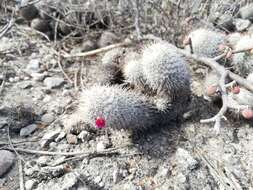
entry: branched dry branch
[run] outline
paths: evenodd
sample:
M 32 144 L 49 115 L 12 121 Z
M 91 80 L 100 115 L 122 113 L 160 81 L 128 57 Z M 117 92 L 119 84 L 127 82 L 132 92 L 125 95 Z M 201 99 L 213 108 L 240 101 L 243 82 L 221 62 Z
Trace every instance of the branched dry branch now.
M 223 103 L 222 107 L 218 113 L 213 117 L 209 119 L 205 119 L 200 121 L 202 123 L 209 123 L 213 122 L 215 123 L 214 128 L 217 134 L 219 131 L 220 125 L 222 118 L 225 118 L 224 114 L 225 114 L 229 107 L 235 109 L 239 109 L 243 108 L 240 106 L 236 107 L 228 104 L 228 96 L 226 90 L 226 85 L 225 81 L 226 77 L 229 77 L 236 82 L 250 91 L 253 92 L 253 85 L 243 78 L 238 75 L 234 74 L 233 72 L 229 71 L 224 67 L 218 63 L 215 59 L 200 57 L 194 54 L 191 54 L 183 50 L 178 50 L 187 57 L 193 59 L 198 62 L 202 63 L 219 73 L 221 77 L 219 83 L 219 87 L 221 91 L 222 99 L 222 103 Z M 246 51 L 253 48 L 249 48 L 245 49 L 234 51 L 231 53 L 237 53 L 241 52 Z M 225 54 L 221 55 L 225 56 Z M 221 56 L 219 57 L 222 58 Z

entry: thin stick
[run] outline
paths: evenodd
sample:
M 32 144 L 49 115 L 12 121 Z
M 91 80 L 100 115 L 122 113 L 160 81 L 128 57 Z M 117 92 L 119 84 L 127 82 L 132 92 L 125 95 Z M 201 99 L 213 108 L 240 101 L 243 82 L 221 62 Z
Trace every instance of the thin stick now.
M 139 11 L 140 5 L 139 7 L 140 3 L 139 0 L 132 0 L 132 4 L 134 9 L 135 15 L 135 23 L 134 21 L 135 29 L 137 34 L 137 38 L 139 41 L 142 37 L 142 35 L 140 27 L 140 16 Z
M 130 144 L 126 144 L 118 147 L 107 149 L 103 151 L 97 152 L 98 151 L 82 152 L 57 152 L 43 151 L 35 150 L 20 148 L 15 148 L 15 150 L 11 148 L 6 148 L 6 149 L 15 151 L 30 154 L 45 155 L 49 155 L 53 156 L 57 155 L 62 156 L 82 156 L 80 155 L 87 156 L 97 154 L 105 153 L 109 153 L 116 150 L 132 145 Z
M 81 53 L 73 54 L 63 54 L 63 57 L 66 58 L 81 57 L 86 57 L 94 55 L 108 51 L 115 48 L 120 47 L 127 46 L 132 44 L 132 42 L 130 42 L 126 41 L 128 42 L 123 42 L 110 45 L 105 47 L 90 51 Z
M 70 84 L 73 84 L 73 82 L 66 73 L 63 68 L 61 64 L 61 56 L 59 52 L 58 55 L 58 59 L 57 63 L 58 61 L 58 66 L 67 80 L 68 80 Z
M 15 21 L 13 18 L 3 27 L 3 28 L 0 32 L 0 38 L 2 38 L 6 33 L 13 25 Z
M 5 77 L 4 77 L 1 84 L 0 89 L 0 96 L 3 91 L 5 84 Z
M 243 48 L 238 50 L 232 50 L 232 52 L 230 53 L 235 54 L 240 53 L 252 50 L 253 49 L 253 45 L 252 47 Z M 220 60 L 220 59 L 225 57 L 227 54 L 227 52 L 224 53 L 214 58 L 212 58 L 216 61 Z
M 7 135 L 9 143 L 9 145 L 11 148 L 11 150 L 13 150 L 17 156 L 19 160 L 23 161 L 25 164 L 25 160 L 22 158 L 23 157 L 19 155 L 19 154 L 12 143 L 10 136 L 10 130 L 8 125 L 7 130 Z
M 19 170 L 19 180 L 20 190 L 25 190 L 24 186 L 24 182 L 23 167 L 22 162 L 19 158 L 18 162 Z

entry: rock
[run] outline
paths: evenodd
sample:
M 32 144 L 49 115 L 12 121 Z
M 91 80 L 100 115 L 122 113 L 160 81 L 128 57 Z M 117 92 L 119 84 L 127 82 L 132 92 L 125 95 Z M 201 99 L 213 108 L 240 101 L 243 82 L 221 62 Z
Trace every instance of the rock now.
M 240 32 L 242 31 L 246 31 L 244 30 L 248 29 L 251 24 L 252 23 L 248 20 L 242 19 L 235 19 L 234 24 L 235 22 L 236 30 Z
M 26 70 L 30 71 L 31 73 L 34 72 L 39 72 L 40 68 L 40 65 L 39 61 L 40 63 L 39 59 L 32 59 L 28 62 L 30 63 L 26 66 Z
M 51 27 L 51 26 L 48 20 L 40 19 L 41 18 L 36 18 L 32 20 L 31 24 L 31 28 L 32 28 L 41 32 L 46 33 L 52 30 Z
M 175 177 L 174 182 L 174 188 L 172 189 L 181 190 L 186 190 L 190 188 L 190 187 L 187 181 L 187 177 L 181 173 L 180 173 Z
M 233 22 L 233 17 L 231 15 L 227 14 L 223 14 L 219 16 L 216 22 L 217 27 L 221 29 L 221 30 L 228 31 L 234 31 L 235 27 L 234 23 Z
M 60 77 L 47 77 L 44 81 L 44 86 L 45 84 L 47 88 L 51 89 L 59 87 L 64 83 L 64 79 Z
M 41 120 L 42 124 L 47 125 L 51 124 L 55 119 L 55 118 L 54 114 L 50 113 L 48 113 L 44 114 L 41 118 Z
M 39 16 L 39 12 L 37 8 L 33 5 L 29 5 L 27 6 L 21 7 L 19 11 L 20 15 L 26 20 L 30 21 L 35 18 Z
M 14 81 L 14 78 L 12 77 L 11 77 L 7 80 L 11 83 L 15 82 Z
M 239 12 L 239 16 L 243 19 L 248 19 L 252 21 L 253 19 L 253 3 L 249 4 L 240 8 Z
M 103 179 L 99 176 L 97 176 L 96 178 L 95 176 L 94 182 L 95 184 L 99 184 L 102 180 Z
M 60 142 L 66 135 L 66 134 L 63 130 L 55 140 L 56 142 Z
M 103 47 L 110 45 L 119 41 L 119 38 L 113 33 L 108 31 L 104 31 L 101 35 L 99 41 L 98 40 L 98 45 L 100 48 Z
M 78 140 L 77 141 L 77 136 L 72 134 L 67 134 L 66 138 L 68 143 L 71 144 L 77 144 Z
M 0 116 L 0 129 L 7 125 L 8 123 L 8 119 L 9 118 L 5 117 Z
M 28 161 L 27 165 L 24 167 L 24 172 L 26 176 L 32 176 L 40 169 L 38 165 L 37 166 L 36 162 L 32 161 Z
M 90 40 L 86 40 L 88 41 L 83 42 L 81 46 L 82 50 L 82 52 L 90 51 L 96 49 L 97 45 L 92 41 Z
M 197 168 L 199 164 L 197 160 L 192 157 L 190 153 L 186 150 L 181 148 L 178 148 L 176 153 L 176 157 L 175 159 L 177 163 L 178 167 L 179 167 L 184 171 L 189 171 L 193 170 Z
M 71 50 L 71 54 L 74 54 L 83 52 L 90 51 L 96 49 L 97 46 L 96 45 L 93 41 L 89 40 L 84 42 L 79 46 L 75 47 Z
M 78 136 L 78 140 L 79 138 L 82 142 L 86 142 L 90 140 L 91 138 L 91 134 L 87 131 L 81 131 L 79 135 Z
M 46 72 L 42 73 L 31 73 L 31 75 L 33 79 L 33 80 L 38 81 L 43 81 L 47 74 Z
M 25 189 L 27 190 L 31 190 L 35 188 L 37 186 L 38 182 L 36 180 L 32 179 L 31 180 L 27 180 L 25 183 Z
M 112 190 L 120 190 L 118 189 L 125 190 L 145 190 L 140 186 L 135 185 L 133 182 L 129 182 L 127 183 L 113 186 Z
M 71 189 L 76 185 L 79 180 L 78 181 L 79 175 L 75 173 L 69 173 L 65 175 L 64 178 L 62 186 L 62 189 Z
M 57 129 L 59 130 L 51 131 L 50 132 L 45 134 L 42 138 L 40 143 L 41 147 L 45 148 L 46 147 L 50 144 L 50 142 L 54 141 L 55 138 L 60 134 L 61 130 L 62 129 Z
M 119 181 L 120 177 L 119 173 L 119 169 L 118 168 L 114 170 L 112 174 L 113 180 L 114 185 L 115 184 Z
M 71 33 L 72 32 L 74 28 L 68 24 L 66 24 L 62 22 L 59 23 L 59 28 L 63 35 L 67 35 Z
M 32 124 L 30 125 L 29 125 L 25 127 L 20 130 L 20 135 L 21 137 L 25 137 L 30 135 L 37 129 L 37 125 L 36 124 Z
M 14 154 L 12 152 L 5 150 L 0 150 L 0 156 L 1 154 L 0 159 L 0 177 L 4 177 L 2 176 L 10 169 L 14 162 L 15 158 Z
M 51 159 L 47 156 L 40 156 L 36 161 L 39 166 L 46 166 L 47 164 L 50 160 Z
M 24 81 L 18 84 L 19 88 L 23 89 L 27 89 L 32 87 L 33 86 L 31 82 L 29 81 Z
M 105 150 L 106 149 L 106 145 L 102 142 L 100 142 L 102 141 L 98 142 L 96 148 L 97 152 L 100 152 Z

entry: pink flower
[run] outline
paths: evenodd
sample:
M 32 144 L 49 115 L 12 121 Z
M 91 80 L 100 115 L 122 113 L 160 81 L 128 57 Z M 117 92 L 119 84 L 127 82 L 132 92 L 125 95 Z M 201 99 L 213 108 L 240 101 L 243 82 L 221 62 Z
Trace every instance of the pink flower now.
M 96 122 L 95 120 L 95 124 L 96 128 L 100 129 L 105 128 L 105 126 L 106 122 L 104 118 L 100 117 L 97 117 Z

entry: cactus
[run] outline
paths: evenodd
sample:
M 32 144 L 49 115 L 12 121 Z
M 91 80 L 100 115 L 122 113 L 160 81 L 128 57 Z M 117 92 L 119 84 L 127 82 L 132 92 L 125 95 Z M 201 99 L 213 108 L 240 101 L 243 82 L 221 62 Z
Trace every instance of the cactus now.
M 232 64 L 237 73 L 245 78 L 248 74 L 253 72 L 253 56 L 251 52 L 243 52 L 235 54 L 233 56 Z M 251 47 L 253 43 L 253 37 L 252 35 L 248 35 L 243 37 L 242 37 L 236 44 L 234 49 L 237 50 Z
M 204 83 L 204 98 L 210 101 L 215 101 L 221 98 L 219 94 L 220 93 L 217 93 L 219 89 L 218 88 L 220 77 L 220 76 L 217 72 L 213 71 L 211 71 L 206 75 Z
M 187 66 L 187 62 L 186 58 L 177 51 L 174 46 L 168 43 L 164 42 L 160 42 L 151 45 L 144 49 L 141 61 L 141 64 L 143 72 L 143 77 L 147 86 L 155 92 L 159 106 L 159 107 L 171 109 L 170 108 L 171 105 L 176 105 L 179 107 L 174 111 L 179 111 L 181 106 L 185 103 L 189 101 L 190 89 L 190 75 Z
M 105 65 L 99 65 L 95 64 L 97 65 L 86 65 L 83 69 L 83 81 L 86 85 L 87 86 L 91 86 L 97 84 L 104 85 L 120 83 L 121 81 L 121 74 L 119 70 L 115 67 L 111 65 L 103 66 Z
M 124 64 L 122 68 L 123 77 L 124 77 L 126 83 L 127 83 L 134 87 L 142 90 L 145 82 L 144 81 L 142 67 L 140 60 L 141 55 L 135 52 L 129 52 L 124 59 Z
M 97 85 L 87 89 L 82 93 L 78 102 L 79 105 L 77 111 L 67 120 L 73 123 L 83 122 L 92 126 L 99 124 L 98 128 L 103 128 L 102 124 L 117 129 L 144 130 L 151 127 L 160 126 L 166 124 L 170 121 L 175 119 L 185 111 L 189 102 L 190 92 L 190 76 L 186 65 L 187 61 L 175 48 L 173 45 L 165 42 L 161 42 L 152 44 L 145 48 L 140 59 L 138 54 L 133 54 L 129 57 L 124 57 L 124 64 L 120 67 L 123 71 L 126 80 L 135 85 L 137 88 L 144 85 L 146 90 L 152 91 L 152 94 L 148 91 L 144 91 L 144 94 L 134 90 L 127 90 L 120 87 L 119 86 Z M 104 60 L 111 60 L 109 59 L 104 59 L 103 65 L 110 65 L 115 68 L 114 62 Z
M 96 126 L 96 118 L 104 118 L 106 127 L 118 129 L 143 130 L 157 124 L 159 117 L 159 113 L 148 99 L 144 96 L 135 92 L 120 88 L 119 86 L 101 86 L 97 85 L 83 91 L 80 97 L 77 111 L 71 117 L 69 121 L 73 118 L 77 121 L 81 121 L 92 126 Z
M 120 67 L 122 65 L 122 61 L 124 54 L 125 56 L 126 50 L 125 48 L 116 48 L 111 50 L 110 50 L 106 52 L 102 58 L 102 65 L 112 65 L 116 67 Z
M 185 40 L 185 42 L 183 43 L 187 44 L 189 43 L 189 39 L 191 39 L 192 45 L 193 53 L 198 55 L 200 56 L 204 56 L 209 58 L 213 58 L 221 54 L 222 53 L 219 48 L 220 45 L 225 45 L 226 43 L 226 35 L 222 33 L 200 28 L 196 30 L 191 32 Z M 189 49 L 189 46 L 186 48 Z

